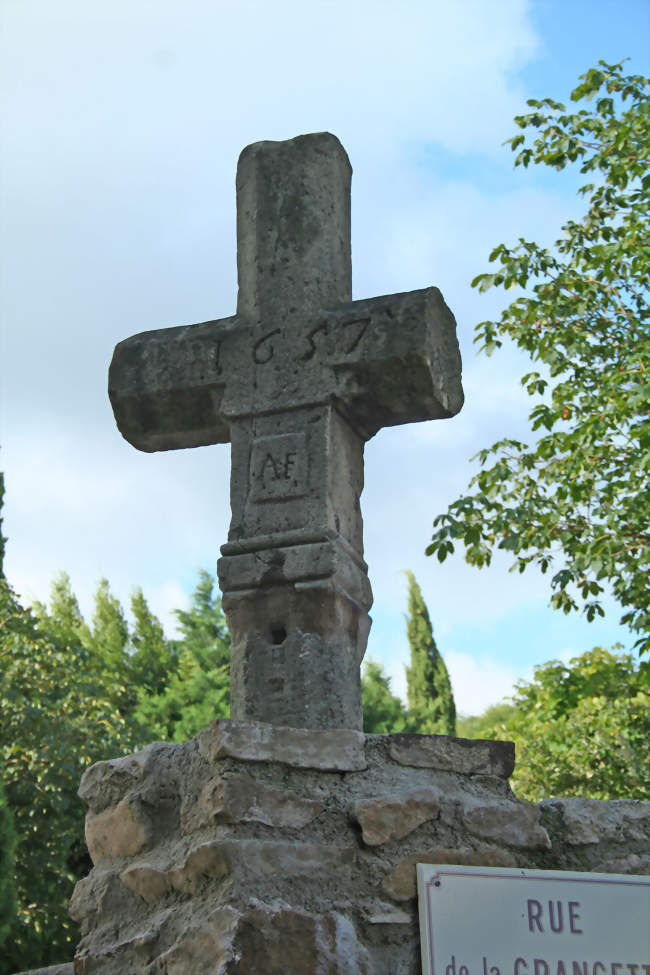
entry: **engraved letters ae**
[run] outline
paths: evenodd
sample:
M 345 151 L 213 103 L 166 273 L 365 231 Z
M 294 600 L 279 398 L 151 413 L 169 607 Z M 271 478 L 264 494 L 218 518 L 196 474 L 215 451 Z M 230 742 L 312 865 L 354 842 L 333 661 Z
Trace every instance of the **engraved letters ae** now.
M 257 438 L 252 442 L 250 469 L 251 500 L 256 502 L 273 501 L 281 501 L 302 496 L 307 490 L 308 460 L 305 432 L 296 432 Z

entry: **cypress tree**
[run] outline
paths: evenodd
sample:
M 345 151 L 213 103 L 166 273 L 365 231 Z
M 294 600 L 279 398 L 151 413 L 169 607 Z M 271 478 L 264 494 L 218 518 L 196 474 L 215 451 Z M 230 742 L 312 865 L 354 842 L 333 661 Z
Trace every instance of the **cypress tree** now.
M 407 633 L 410 649 L 410 666 L 406 668 L 407 680 L 407 694 L 409 709 L 409 722 L 417 732 L 454 735 L 456 726 L 456 711 L 452 688 L 447 668 L 434 640 L 430 617 L 419 586 L 412 572 L 407 571 L 408 591 Z

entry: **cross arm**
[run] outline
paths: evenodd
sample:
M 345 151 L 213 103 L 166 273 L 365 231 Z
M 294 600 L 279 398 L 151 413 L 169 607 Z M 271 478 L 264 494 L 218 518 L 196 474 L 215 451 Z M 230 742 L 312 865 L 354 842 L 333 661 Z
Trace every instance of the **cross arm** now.
M 334 378 L 334 393 L 356 424 L 370 437 L 382 427 L 430 419 L 448 418 L 459 412 L 464 400 L 461 379 L 461 360 L 454 316 L 436 287 L 353 302 L 328 311 L 323 319 L 327 324 L 327 339 L 330 345 L 330 364 Z
M 108 391 L 118 428 L 127 441 L 140 450 L 149 452 L 230 442 L 229 425 L 221 413 L 228 364 L 237 343 L 237 316 L 230 318 L 188 326 L 175 327 L 139 333 L 121 342 L 116 346 L 109 371 Z

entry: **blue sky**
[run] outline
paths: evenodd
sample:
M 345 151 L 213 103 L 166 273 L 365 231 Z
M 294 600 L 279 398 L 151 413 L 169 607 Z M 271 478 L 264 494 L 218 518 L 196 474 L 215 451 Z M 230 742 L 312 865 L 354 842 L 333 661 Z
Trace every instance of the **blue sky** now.
M 423 555 L 434 517 L 465 488 L 472 472 L 469 457 L 503 435 L 526 437 L 527 400 L 517 382 L 527 363 L 509 349 L 489 360 L 474 356 L 473 325 L 500 311 L 500 295 L 479 296 L 468 287 L 495 244 L 525 236 L 551 244 L 565 218 L 581 213 L 574 174 L 513 170 L 510 150 L 502 146 L 529 97 L 567 98 L 579 75 L 602 58 L 611 62 L 630 56 L 630 71 L 649 73 L 650 4 L 633 0 L 578 2 L 387 0 L 215 3 L 208 0 L 58 0 L 5 0 L 0 5 L 0 77 L 2 130 L 0 272 L 0 467 L 6 474 L 7 575 L 24 599 L 45 599 L 53 574 L 65 568 L 88 616 L 97 580 L 105 575 L 123 603 L 139 584 L 167 626 L 192 589 L 198 567 L 213 568 L 228 527 L 229 455 L 225 446 L 144 456 L 126 445 L 116 430 L 104 389 L 113 344 L 136 331 L 232 315 L 236 301 L 234 175 L 238 153 L 248 142 L 328 129 L 341 137 L 353 164 L 353 296 L 372 296 L 437 284 L 457 316 L 467 403 L 457 419 L 382 431 L 367 446 L 363 505 L 366 552 L 375 599 L 368 654 L 385 664 L 397 691 L 404 692 L 406 568 L 413 569 L 423 589 L 462 712 L 476 712 L 505 694 L 538 663 L 631 638 L 617 626 L 616 607 L 597 625 L 549 609 L 547 583 L 534 575 L 512 576 L 500 557 L 489 571 L 469 569 L 459 556 L 441 566 Z

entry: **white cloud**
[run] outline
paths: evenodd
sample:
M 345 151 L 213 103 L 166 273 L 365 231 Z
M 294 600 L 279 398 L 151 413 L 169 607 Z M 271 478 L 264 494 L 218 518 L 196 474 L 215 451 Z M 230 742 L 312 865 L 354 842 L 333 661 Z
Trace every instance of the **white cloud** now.
M 457 710 L 460 714 L 469 715 L 481 714 L 488 707 L 501 701 L 512 693 L 515 682 L 522 678 L 522 674 L 492 658 L 480 656 L 476 657 L 449 649 L 445 655 L 445 660 L 450 676 Z
M 457 712 L 463 715 L 477 715 L 483 713 L 486 708 L 501 701 L 512 694 L 515 682 L 522 678 L 522 674 L 514 669 L 506 666 L 496 659 L 486 656 L 471 656 L 466 653 L 448 650 L 444 656 L 451 680 Z M 407 690 L 405 666 L 408 662 L 408 656 L 403 650 L 400 655 L 381 661 L 385 672 L 390 679 L 391 691 L 407 704 Z

